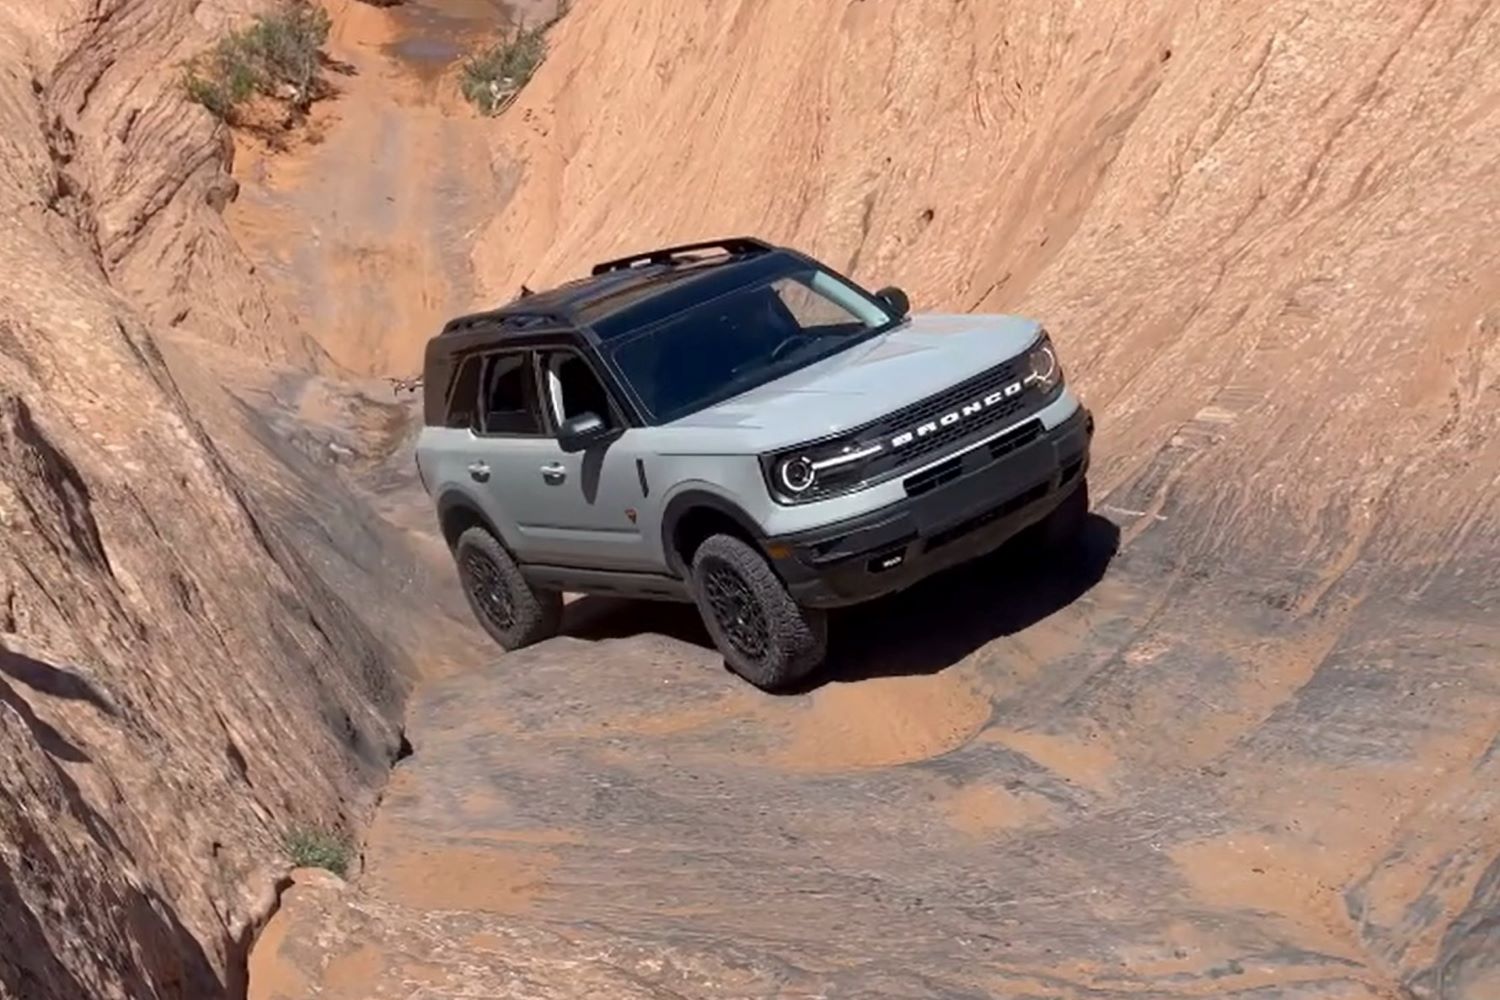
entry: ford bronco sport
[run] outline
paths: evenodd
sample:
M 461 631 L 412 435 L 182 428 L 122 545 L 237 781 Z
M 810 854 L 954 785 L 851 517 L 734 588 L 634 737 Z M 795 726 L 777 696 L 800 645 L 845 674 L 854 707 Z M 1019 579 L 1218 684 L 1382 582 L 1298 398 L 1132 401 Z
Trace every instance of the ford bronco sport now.
M 423 422 L 416 462 L 473 611 L 484 629 L 505 649 L 524 648 L 558 632 L 565 592 L 693 601 L 730 668 L 768 690 L 796 681 L 823 661 L 828 608 L 873 599 L 991 550 L 1026 528 L 1038 539 L 1064 541 L 1085 518 L 1092 417 L 1067 386 L 1049 335 L 1033 320 L 1001 315 L 910 314 L 906 294 L 893 286 L 873 294 L 807 255 L 746 237 L 662 249 L 597 265 L 589 276 L 489 311 L 453 319 L 426 345 Z

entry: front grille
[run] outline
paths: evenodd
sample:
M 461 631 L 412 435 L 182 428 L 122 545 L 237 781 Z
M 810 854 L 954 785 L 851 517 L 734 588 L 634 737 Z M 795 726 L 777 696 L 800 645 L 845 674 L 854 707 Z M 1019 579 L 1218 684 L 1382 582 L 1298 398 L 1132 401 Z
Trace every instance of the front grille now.
M 1016 357 L 940 392 L 840 435 L 848 440 L 882 445 L 884 451 L 861 466 L 858 480 L 833 480 L 815 485 L 798 499 L 804 502 L 848 492 L 893 478 L 946 453 L 957 451 L 1036 411 L 1052 399 L 1057 390 L 1047 394 L 1024 382 L 1020 373 L 1024 360 Z M 983 401 L 987 397 L 1019 383 L 1022 389 L 975 413 L 963 414 L 963 408 Z M 893 446 L 892 440 L 908 432 L 915 437 L 903 446 Z M 918 435 L 919 429 L 936 422 L 940 425 Z M 945 416 L 951 417 L 949 423 L 941 423 Z
M 924 494 L 958 478 L 967 472 L 973 472 L 1036 440 L 1044 429 L 1040 420 L 1032 420 L 990 441 L 986 445 L 932 466 L 906 479 L 903 485 L 908 496 L 915 497 Z
M 1018 372 L 1022 359 L 1016 359 L 991 368 L 978 375 L 917 403 L 907 406 L 855 431 L 851 436 L 862 441 L 878 441 L 886 447 L 885 452 L 870 461 L 862 471 L 865 484 L 887 479 L 983 438 L 1041 408 L 1051 398 L 1030 385 L 978 413 L 966 416 L 919 437 L 904 446 L 894 448 L 890 442 L 898 435 L 916 431 L 926 423 L 938 420 L 1011 385 L 1022 382 Z
M 878 427 L 888 438 L 920 426 L 1005 387 L 1020 382 L 1016 361 L 1004 363 L 932 397 L 897 411 L 878 422 Z M 911 464 L 948 450 L 957 442 L 975 436 L 977 432 L 993 429 L 1022 414 L 1036 401 L 1037 394 L 1028 386 L 1015 395 L 996 404 L 979 413 L 938 429 L 892 452 L 904 464 Z

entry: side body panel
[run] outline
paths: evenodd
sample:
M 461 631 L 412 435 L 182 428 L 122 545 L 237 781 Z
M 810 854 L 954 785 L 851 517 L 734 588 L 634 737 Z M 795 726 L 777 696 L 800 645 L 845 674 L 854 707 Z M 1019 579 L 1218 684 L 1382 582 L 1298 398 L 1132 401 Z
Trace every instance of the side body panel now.
M 456 504 L 474 508 L 498 534 L 508 550 L 524 559 L 525 540 L 515 520 L 513 511 L 503 504 L 495 487 L 496 477 L 503 474 L 493 453 L 493 441 L 476 436 L 469 429 L 427 426 L 421 431 L 417 444 L 417 460 L 423 481 L 437 505 L 440 519 L 446 507 Z
M 513 497 L 520 530 L 530 555 L 524 561 L 555 565 L 618 570 L 659 571 L 665 567 L 646 540 L 651 528 L 660 518 L 660 493 L 643 486 L 637 461 L 648 458 L 642 447 L 649 442 L 650 428 L 628 428 L 615 440 L 575 453 L 564 453 L 553 438 L 544 440 L 530 468 L 521 470 L 518 480 L 506 485 L 507 496 Z

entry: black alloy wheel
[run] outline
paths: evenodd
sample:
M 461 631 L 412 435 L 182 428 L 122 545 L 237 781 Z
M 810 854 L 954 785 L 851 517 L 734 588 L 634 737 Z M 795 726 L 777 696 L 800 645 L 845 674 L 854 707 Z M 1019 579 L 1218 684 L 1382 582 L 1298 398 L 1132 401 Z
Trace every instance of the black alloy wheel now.
M 691 590 L 705 625 L 729 668 L 751 683 L 765 690 L 783 689 L 799 681 L 824 662 L 827 640 L 826 617 L 823 612 L 798 606 L 763 555 L 754 546 L 736 536 L 714 534 L 699 546 L 692 559 Z
M 767 624 L 765 616 L 743 578 L 729 565 L 717 562 L 704 574 L 704 586 L 708 600 L 722 629 L 737 652 L 752 659 L 764 657 L 768 645 Z
M 465 596 L 477 621 L 500 646 L 507 650 L 520 649 L 556 635 L 561 625 L 563 602 L 561 592 L 531 587 L 512 556 L 486 527 L 475 526 L 463 531 L 454 547 L 454 556 Z

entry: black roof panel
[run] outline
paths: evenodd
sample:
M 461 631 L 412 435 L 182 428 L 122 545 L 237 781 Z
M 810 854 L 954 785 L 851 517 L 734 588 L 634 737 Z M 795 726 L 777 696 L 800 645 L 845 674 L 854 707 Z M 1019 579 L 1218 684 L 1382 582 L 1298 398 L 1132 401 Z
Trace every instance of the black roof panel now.
M 625 314 L 666 315 L 718 293 L 718 286 L 734 287 L 749 279 L 748 271 L 759 273 L 764 267 L 752 266 L 768 257 L 782 257 L 782 267 L 790 255 L 755 239 L 741 238 L 660 250 L 596 265 L 591 276 L 575 279 L 548 290 L 520 297 L 498 308 L 454 318 L 445 325 L 441 334 L 451 334 L 481 326 L 505 332 L 530 333 L 546 329 L 592 328 L 602 339 L 641 324 L 636 320 L 623 324 Z M 717 248 L 724 252 L 708 256 L 700 252 Z M 710 288 L 695 287 L 704 279 Z
M 666 319 L 743 287 L 771 280 L 803 266 L 802 259 L 787 252 L 778 250 L 746 258 L 740 258 L 731 266 L 702 268 L 692 274 L 691 280 L 665 283 L 653 289 L 652 294 L 632 297 L 625 301 L 612 303 L 608 310 L 590 319 L 591 328 L 602 342 L 649 327 Z

